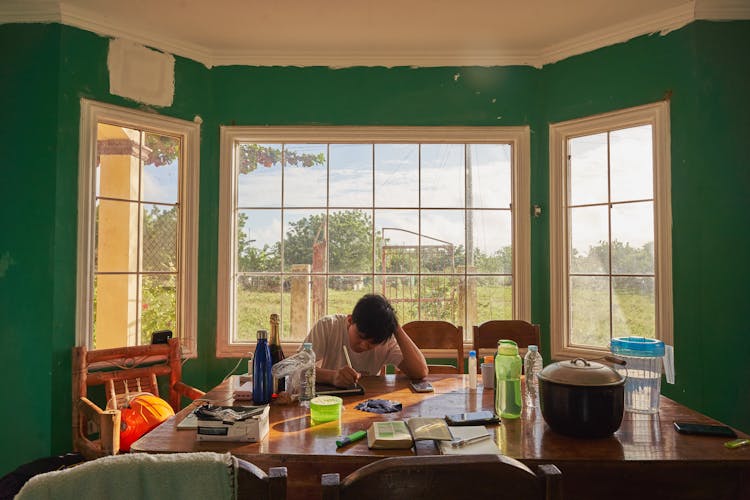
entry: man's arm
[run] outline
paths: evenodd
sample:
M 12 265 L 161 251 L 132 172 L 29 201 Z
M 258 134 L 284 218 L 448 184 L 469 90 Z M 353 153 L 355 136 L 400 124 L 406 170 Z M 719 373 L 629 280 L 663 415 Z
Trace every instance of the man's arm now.
M 427 364 L 424 356 L 421 351 L 399 325 L 394 335 L 401 351 L 403 359 L 397 368 L 412 379 L 417 380 L 421 379 L 427 376 L 428 372 Z

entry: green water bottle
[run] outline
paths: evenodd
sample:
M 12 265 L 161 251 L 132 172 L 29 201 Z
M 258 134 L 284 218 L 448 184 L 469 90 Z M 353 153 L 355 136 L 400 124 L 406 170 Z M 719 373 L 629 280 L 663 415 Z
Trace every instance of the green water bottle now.
M 510 340 L 500 339 L 498 343 L 498 348 L 495 357 L 495 412 L 500 418 L 509 419 L 519 418 L 522 410 L 521 397 L 521 383 L 522 360 L 519 355 L 517 344 Z

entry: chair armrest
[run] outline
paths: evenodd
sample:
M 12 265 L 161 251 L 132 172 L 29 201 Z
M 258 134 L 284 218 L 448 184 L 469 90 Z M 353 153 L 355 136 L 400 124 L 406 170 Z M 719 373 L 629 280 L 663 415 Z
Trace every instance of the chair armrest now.
M 339 473 L 326 473 L 321 475 L 322 497 L 323 500 L 339 500 L 339 495 L 340 477 Z
M 174 384 L 174 389 L 177 393 L 182 395 L 192 400 L 201 398 L 205 396 L 205 392 L 193 387 L 186 384 L 180 381 L 179 381 Z
M 81 397 L 77 403 L 77 407 L 79 414 L 79 421 L 72 424 L 76 426 L 75 439 L 75 446 L 86 458 L 108 455 L 116 455 L 120 449 L 121 410 L 103 410 L 87 398 Z M 100 438 L 98 443 L 89 439 L 87 432 L 87 424 L 91 420 L 98 425 Z

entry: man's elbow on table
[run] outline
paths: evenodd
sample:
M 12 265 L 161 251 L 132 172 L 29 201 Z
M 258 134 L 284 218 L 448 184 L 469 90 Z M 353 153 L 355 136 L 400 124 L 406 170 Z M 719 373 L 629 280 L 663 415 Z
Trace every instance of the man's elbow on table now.
M 418 363 L 420 362 L 411 363 L 407 363 L 405 359 L 399 366 L 399 370 L 405 374 L 411 379 L 415 380 L 419 380 L 425 378 L 428 374 L 428 370 L 426 362 Z

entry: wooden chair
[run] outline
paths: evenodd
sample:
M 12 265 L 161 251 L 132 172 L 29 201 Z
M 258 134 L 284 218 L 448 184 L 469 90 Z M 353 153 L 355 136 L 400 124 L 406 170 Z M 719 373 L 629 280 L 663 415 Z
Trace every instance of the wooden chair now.
M 282 500 L 286 498 L 287 482 L 287 467 L 270 468 L 268 474 L 255 465 L 226 453 L 201 452 L 197 453 L 147 454 L 143 453 L 102 457 L 66 469 L 37 475 L 26 483 L 16 498 L 23 500 L 38 498 L 71 498 L 76 495 L 82 498 L 148 499 L 153 498 L 193 498 L 198 497 L 217 498 L 230 496 L 239 499 Z
M 322 474 L 321 481 L 324 500 L 354 499 L 359 500 L 381 500 L 385 498 L 402 498 L 412 500 L 433 500 L 437 498 L 471 499 L 556 500 L 562 499 L 560 480 L 563 476 L 555 465 L 539 465 L 536 474 L 521 462 L 503 455 L 439 455 L 435 456 L 414 456 L 385 458 L 360 468 L 341 481 L 338 473 Z
M 157 376 L 168 376 L 169 395 L 167 400 L 175 412 L 179 411 L 182 396 L 192 399 L 203 397 L 205 393 L 182 382 L 179 339 L 170 339 L 167 344 L 159 344 L 89 351 L 84 347 L 74 347 L 72 368 L 73 382 L 73 448 L 89 459 L 109 455 L 116 455 L 120 450 L 120 439 L 121 409 L 128 396 L 140 392 L 147 392 L 160 396 Z M 109 408 L 102 409 L 88 398 L 88 388 L 92 386 L 103 386 Z M 96 441 L 90 437 L 97 432 L 100 436 Z
M 402 326 L 406 333 L 421 350 L 428 349 L 449 349 L 455 351 L 455 367 L 451 365 L 444 365 L 430 364 L 428 367 L 430 373 L 463 373 L 464 369 L 463 340 L 463 327 L 453 325 L 452 323 L 444 321 L 412 321 Z
M 519 349 L 525 349 L 530 345 L 540 345 L 540 328 L 538 324 L 534 324 L 521 320 L 490 320 L 478 326 L 473 326 L 473 348 L 477 353 L 479 360 L 481 349 L 490 349 L 495 353 L 497 349 L 497 341 L 501 339 L 507 339 L 515 341 L 518 345 Z

